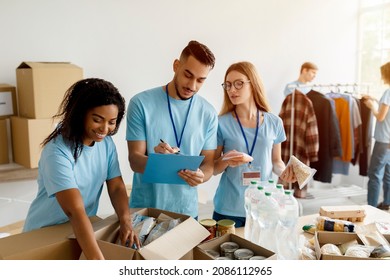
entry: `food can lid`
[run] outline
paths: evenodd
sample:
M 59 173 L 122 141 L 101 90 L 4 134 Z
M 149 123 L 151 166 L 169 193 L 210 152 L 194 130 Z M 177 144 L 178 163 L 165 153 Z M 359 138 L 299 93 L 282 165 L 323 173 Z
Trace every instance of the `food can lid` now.
M 213 219 L 201 219 L 199 223 L 204 226 L 215 226 L 217 222 Z
M 222 249 L 225 251 L 227 250 L 228 251 L 233 251 L 238 249 L 239 247 L 240 246 L 236 243 L 234 242 L 225 242 L 221 244 L 220 247 Z
M 228 219 L 221 219 L 223 220 L 219 220 L 217 223 L 218 225 L 227 227 L 232 226 L 236 225 L 234 224 L 236 223 L 232 220 Z
M 253 250 L 252 252 L 250 249 L 242 248 L 241 249 L 237 249 L 234 253 L 234 254 L 237 259 L 248 259 L 254 256 Z

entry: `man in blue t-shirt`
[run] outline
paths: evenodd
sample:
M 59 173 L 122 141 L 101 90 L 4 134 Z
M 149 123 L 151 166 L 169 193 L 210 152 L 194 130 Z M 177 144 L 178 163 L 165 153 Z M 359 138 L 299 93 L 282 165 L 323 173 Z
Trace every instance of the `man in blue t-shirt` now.
M 284 93 L 285 96 L 290 95 L 288 94 L 292 93 L 295 88 L 295 87 L 299 87 L 299 91 L 305 94 L 309 92 L 311 89 L 310 83 L 313 81 L 316 76 L 318 69 L 318 68 L 314 63 L 308 62 L 304 62 L 301 67 L 300 74 L 297 80 L 289 83 L 285 86 Z
M 198 217 L 198 199 L 196 186 L 208 180 L 213 175 L 213 163 L 215 151 L 217 144 L 217 133 L 218 121 L 216 109 L 202 97 L 196 94 L 200 89 L 215 64 L 214 54 L 204 45 L 196 41 L 190 41 L 183 50 L 179 59 L 175 59 L 173 63 L 174 78 L 167 84 L 144 91 L 135 95 L 130 101 L 127 112 L 127 125 L 126 136 L 130 166 L 134 172 L 132 188 L 129 204 L 130 208 L 151 207 Z M 179 150 L 181 154 L 197 156 L 201 155 L 205 157 L 198 170 L 183 170 L 178 172 L 179 175 L 187 184 L 178 184 L 146 183 L 142 180 L 149 153 L 175 153 Z

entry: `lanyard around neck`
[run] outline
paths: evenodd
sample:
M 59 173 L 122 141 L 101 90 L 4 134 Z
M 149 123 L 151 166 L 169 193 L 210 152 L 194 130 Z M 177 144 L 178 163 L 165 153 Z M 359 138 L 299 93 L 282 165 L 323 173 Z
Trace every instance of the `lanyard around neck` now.
M 259 114 L 259 110 L 257 110 L 257 120 L 255 136 L 253 142 L 251 149 L 252 150 L 249 150 L 249 146 L 247 138 L 242 125 L 239 118 L 237 113 L 235 109 L 234 112 L 235 114 L 239 125 L 243 136 L 245 141 L 246 147 L 249 155 L 252 156 L 257 139 L 258 132 L 259 126 L 259 120 L 260 116 Z
M 180 148 L 181 143 L 185 127 L 186 127 L 187 122 L 190 110 L 192 104 L 193 96 L 190 99 L 190 104 L 189 104 L 185 119 L 185 120 L 180 136 L 180 138 L 178 138 L 177 132 L 173 117 L 170 101 L 168 89 L 168 83 L 166 86 L 167 101 L 168 103 L 168 108 L 172 125 L 174 131 L 177 147 Z

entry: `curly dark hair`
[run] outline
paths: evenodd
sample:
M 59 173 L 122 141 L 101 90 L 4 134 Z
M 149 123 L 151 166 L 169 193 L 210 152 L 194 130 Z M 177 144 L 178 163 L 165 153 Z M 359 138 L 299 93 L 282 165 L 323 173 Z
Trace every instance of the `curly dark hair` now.
M 57 114 L 52 117 L 55 119 L 59 118 L 60 121 L 56 129 L 42 142 L 42 146 L 44 146 L 59 135 L 62 135 L 65 141 L 69 143 L 73 151 L 73 155 L 76 162 L 78 157 L 81 153 L 83 148 L 84 124 L 85 117 L 88 111 L 96 107 L 107 105 L 116 105 L 118 108 L 118 114 L 116 122 L 116 126 L 114 130 L 110 132 L 110 135 L 114 135 L 118 130 L 125 113 L 125 100 L 119 92 L 117 88 L 111 83 L 102 79 L 96 78 L 87 78 L 79 81 L 73 84 L 66 92 L 64 98 L 59 107 Z

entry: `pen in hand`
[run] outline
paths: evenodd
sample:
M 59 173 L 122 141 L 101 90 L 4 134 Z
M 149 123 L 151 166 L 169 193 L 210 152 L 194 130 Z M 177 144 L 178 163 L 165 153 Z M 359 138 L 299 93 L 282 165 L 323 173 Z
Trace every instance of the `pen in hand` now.
M 180 149 L 178 148 L 177 147 L 178 151 L 173 153 L 178 154 L 180 153 Z M 160 139 L 160 142 L 165 144 L 166 142 L 164 140 Z M 169 150 L 167 148 L 164 149 Z M 172 149 L 174 149 L 173 147 Z

